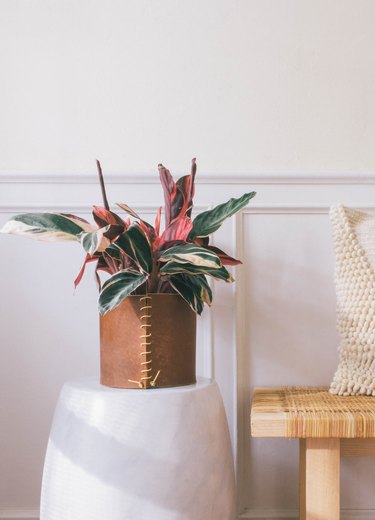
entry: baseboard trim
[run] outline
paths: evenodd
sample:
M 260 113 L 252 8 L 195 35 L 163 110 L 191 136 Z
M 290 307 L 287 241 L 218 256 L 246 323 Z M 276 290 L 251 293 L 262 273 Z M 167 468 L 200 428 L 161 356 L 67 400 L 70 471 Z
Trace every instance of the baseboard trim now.
M 39 510 L 29 509 L 6 509 L 2 508 L 0 511 L 0 520 L 13 520 L 17 519 L 24 520 L 39 520 Z
M 237 520 L 298 520 L 298 510 L 282 509 L 263 509 L 261 510 L 248 510 L 239 516 Z M 39 510 L 21 509 L 0 509 L 0 520 L 39 520 Z M 375 509 L 362 509 L 358 510 L 341 510 L 341 520 L 375 520 Z
M 298 510 L 282 509 L 263 509 L 261 510 L 248 510 L 239 516 L 237 520 L 298 520 Z M 39 520 L 39 510 L 21 509 L 0 509 L 0 520 Z M 358 510 L 341 510 L 341 520 L 375 520 L 375 509 L 362 509 Z
M 279 520 L 283 519 L 288 520 L 294 520 L 298 519 L 298 510 L 290 510 L 262 509 L 260 510 L 247 510 L 238 517 L 238 520 Z
M 247 510 L 237 518 L 239 520 L 298 520 L 299 514 L 298 510 L 263 509 L 261 510 Z M 375 509 L 347 510 L 343 509 L 340 516 L 341 520 L 375 520 Z

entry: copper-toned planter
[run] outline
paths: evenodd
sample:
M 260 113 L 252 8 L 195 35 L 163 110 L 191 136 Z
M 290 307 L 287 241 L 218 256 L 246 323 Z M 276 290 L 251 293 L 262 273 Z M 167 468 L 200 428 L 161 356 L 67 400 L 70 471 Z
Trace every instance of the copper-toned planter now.
M 196 315 L 178 294 L 151 294 L 147 296 L 129 296 L 115 309 L 100 317 L 101 384 L 112 387 L 123 388 L 149 388 L 188 385 L 196 382 L 195 368 L 196 360 Z

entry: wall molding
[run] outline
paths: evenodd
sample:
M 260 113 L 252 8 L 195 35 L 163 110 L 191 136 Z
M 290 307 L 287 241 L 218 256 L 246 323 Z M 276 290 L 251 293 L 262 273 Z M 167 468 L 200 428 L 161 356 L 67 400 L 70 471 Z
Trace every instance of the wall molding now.
M 267 173 L 262 174 L 256 173 L 237 173 L 233 174 L 228 172 L 219 174 L 209 173 L 198 174 L 196 180 L 197 184 L 225 184 L 296 185 L 348 185 L 375 184 L 375 172 L 361 173 Z M 0 183 L 15 184 L 98 184 L 97 173 L 87 172 L 61 172 L 55 171 L 49 172 L 1 170 L 0 175 Z M 159 184 L 159 177 L 157 171 L 151 173 L 109 172 L 105 174 L 106 184 Z M 185 174 L 180 172 L 174 175 L 177 177 Z
M 87 204 L 79 203 L 73 204 L 69 202 L 65 203 L 51 203 L 41 202 L 39 203 L 15 204 L 0 204 L 0 213 L 8 213 L 13 214 L 31 212 L 58 212 L 68 213 L 66 212 L 75 213 L 85 213 L 92 214 L 92 204 L 88 203 Z M 159 206 L 155 204 L 136 203 L 132 203 L 132 207 L 136 212 L 155 215 L 159 208 Z M 212 206 L 211 202 L 210 204 L 199 204 L 194 206 L 194 210 L 199 212 L 209 210 Z M 115 205 L 111 205 L 111 210 L 125 215 L 124 211 L 114 204 Z
M 307 214 L 311 215 L 316 214 L 328 214 L 330 209 L 330 204 L 295 204 L 291 203 L 277 204 L 279 203 L 269 204 L 254 203 L 244 208 L 241 214 L 243 215 L 252 214 Z M 374 205 L 358 205 L 354 206 L 361 211 L 373 211 L 375 207 Z
M 236 273 L 237 285 L 235 298 L 236 312 L 235 340 L 236 346 L 236 392 L 237 401 L 234 405 L 237 413 L 237 432 L 235 457 L 238 487 L 237 492 L 237 499 L 241 508 L 245 491 L 243 487 L 245 468 L 244 445 L 249 434 L 246 430 L 245 425 L 246 420 L 243 414 L 243 405 L 247 397 L 246 388 L 246 379 L 242 372 L 244 365 L 242 358 L 242 353 L 246 347 L 246 343 L 242 333 L 242 329 L 246 319 L 243 303 L 245 299 L 243 291 L 244 284 L 240 282 L 247 276 L 240 270 Z M 283 203 L 251 203 L 233 218 L 236 222 L 233 232 L 234 249 L 236 258 L 244 258 L 244 226 L 245 218 L 251 215 L 328 215 L 331 206 L 326 203 L 305 204 Z M 265 511 L 249 511 L 239 518 L 259 520 L 293 519 L 299 517 L 295 512 L 281 511 L 272 512 Z M 343 519 L 353 520 L 357 519 L 375 520 L 375 510 L 370 510 L 370 516 L 355 516 L 357 512 L 352 517 L 343 515 Z M 375 205 L 357 205 L 357 209 L 370 212 L 375 210 Z
M 68 174 L 60 173 L 0 172 L 0 184 L 16 185 L 10 189 L 12 197 L 8 197 L 5 204 L 0 204 L 0 213 L 8 215 L 19 213 L 37 211 L 61 211 L 88 215 L 91 211 L 91 203 L 61 203 L 35 202 L 36 196 L 30 204 L 23 193 L 22 203 L 7 203 L 16 199 L 12 196 L 22 184 L 26 185 L 26 197 L 40 188 L 36 185 L 51 185 L 81 185 L 79 193 L 84 192 L 84 185 L 98 184 L 95 173 L 86 174 L 82 173 Z M 197 184 L 209 186 L 204 190 L 206 200 L 210 198 L 210 185 L 272 185 L 270 199 L 267 195 L 263 200 L 273 200 L 277 186 L 282 185 L 303 186 L 297 191 L 310 192 L 302 185 L 333 185 L 337 186 L 354 185 L 375 185 L 375 174 L 356 175 L 352 174 L 292 174 L 288 175 L 274 174 L 256 175 L 251 173 L 234 175 L 198 175 Z M 329 208 L 321 189 L 311 195 L 303 195 L 305 203 L 255 203 L 251 202 L 233 221 L 232 234 L 233 253 L 242 259 L 243 238 L 242 231 L 245 218 L 252 215 L 324 215 L 328 214 Z M 243 476 L 243 450 L 244 440 L 248 433 L 243 426 L 242 410 L 240 403 L 243 396 L 241 366 L 241 357 L 243 341 L 238 325 L 241 321 L 241 306 L 243 299 L 241 280 L 246 274 L 239 271 L 236 277 L 240 283 L 232 287 L 234 300 L 237 308 L 237 326 L 234 331 L 234 340 L 237 369 L 233 381 L 232 405 L 234 410 L 232 428 L 234 433 L 235 455 L 238 463 L 237 467 L 240 487 Z M 121 174 L 111 173 L 105 177 L 108 184 L 133 184 L 139 186 L 137 193 L 145 189 L 147 184 L 154 186 L 159 184 L 158 172 L 151 174 Z M 239 516 L 237 520 L 295 520 L 298 516 L 296 510 L 248 510 Z M 37 510 L 0 509 L 0 520 L 35 520 L 39 518 Z M 212 373 L 216 355 L 213 348 L 214 338 L 213 324 L 215 313 L 211 311 L 208 336 L 210 345 L 205 352 L 204 366 L 207 371 Z M 353 510 L 342 512 L 342 520 L 375 520 L 375 510 Z M 154 204 L 133 203 L 134 208 L 146 215 L 154 213 L 158 206 Z M 356 205 L 357 209 L 374 211 L 375 206 L 363 205 Z M 198 211 L 209 209 L 209 205 L 196 205 Z M 243 494 L 239 489 L 239 501 Z
M 330 209 L 330 205 L 326 204 L 295 204 L 289 203 L 279 204 L 277 203 L 273 204 L 251 203 L 241 211 L 240 216 L 244 216 L 250 214 L 319 214 L 327 214 Z M 49 203 L 42 202 L 38 203 L 16 204 L 0 204 L 0 213 L 14 214 L 28 212 L 49 212 L 91 213 L 92 209 L 92 205 L 80 203 L 79 204 L 65 203 Z M 158 206 L 154 204 L 134 203 L 132 205 L 135 211 L 147 214 L 154 214 L 158 211 Z M 211 208 L 212 204 L 194 205 L 195 210 L 200 212 L 205 211 Z M 358 205 L 357 203 L 356 208 L 363 211 L 374 211 L 375 205 Z M 122 210 L 113 204 L 111 210 L 121 212 Z
M 77 204 L 73 204 L 69 202 L 65 203 L 49 203 L 42 202 L 38 203 L 16 204 L 0 204 L 0 212 L 13 214 L 31 212 L 45 212 L 52 211 L 50 212 L 77 213 L 86 213 L 91 214 L 92 210 L 92 205 L 88 203 L 87 204 L 81 203 Z M 132 204 L 133 209 L 138 212 L 142 212 L 148 214 L 156 214 L 159 207 L 155 204 L 134 203 L 136 204 Z M 200 212 L 210 208 L 206 205 L 204 206 L 196 206 Z M 121 209 L 114 205 L 112 205 L 111 210 L 124 213 Z

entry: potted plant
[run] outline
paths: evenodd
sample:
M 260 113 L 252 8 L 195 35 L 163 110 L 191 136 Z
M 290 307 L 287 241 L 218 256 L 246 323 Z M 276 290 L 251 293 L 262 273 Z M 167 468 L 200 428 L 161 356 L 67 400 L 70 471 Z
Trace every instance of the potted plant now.
M 256 193 L 250 192 L 237 199 L 232 199 L 192 218 L 196 162 L 193 158 L 190 173 L 175 181 L 169 171 L 160 163 L 159 172 L 165 200 L 164 212 L 165 226 L 161 233 L 162 206 L 157 212 L 154 225 L 149 224 L 127 205 L 122 203 L 116 204 L 127 216 L 121 217 L 109 208 L 101 166 L 97 160 L 98 170 L 103 199 L 103 207 L 93 206 L 93 216 L 96 226 L 74 215 L 62 213 L 31 213 L 16 215 L 6 223 L 1 232 L 26 236 L 33 239 L 50 241 L 65 240 L 79 241 L 86 254 L 85 259 L 74 284 L 79 285 L 88 262 L 96 262 L 95 272 L 99 290 L 101 369 L 101 383 L 108 386 L 126 388 L 146 388 L 185 385 L 195 383 L 195 354 L 196 314 L 201 314 L 205 304 L 212 304 L 212 292 L 206 276 L 230 283 L 234 280 L 225 266 L 242 263 L 209 244 L 209 236 L 219 228 L 224 220 L 243 208 Z M 99 272 L 107 273 L 105 283 L 101 282 Z

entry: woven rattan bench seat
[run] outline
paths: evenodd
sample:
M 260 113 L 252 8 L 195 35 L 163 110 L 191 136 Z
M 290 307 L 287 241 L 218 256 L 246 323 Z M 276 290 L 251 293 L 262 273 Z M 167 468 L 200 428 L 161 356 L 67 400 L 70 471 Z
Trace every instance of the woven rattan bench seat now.
M 294 387 L 257 388 L 254 392 L 251 415 L 251 432 L 253 437 L 313 438 L 350 438 L 375 439 L 375 397 L 367 396 L 359 396 L 341 397 L 330 394 L 327 387 Z
M 258 388 L 254 391 L 251 412 L 251 436 L 256 437 L 298 438 L 300 447 L 300 520 L 340 520 L 340 457 L 375 457 L 375 397 L 360 396 L 340 397 L 330 394 L 327 387 L 276 387 Z

